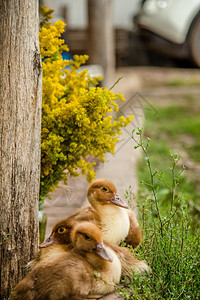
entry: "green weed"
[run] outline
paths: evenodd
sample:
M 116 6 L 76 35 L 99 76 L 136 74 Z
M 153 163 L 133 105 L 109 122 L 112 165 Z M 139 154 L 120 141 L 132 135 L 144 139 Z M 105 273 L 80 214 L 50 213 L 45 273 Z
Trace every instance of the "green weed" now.
M 193 218 L 190 214 L 187 199 L 180 190 L 183 174 L 185 166 L 179 167 L 180 158 L 178 155 L 170 153 L 168 160 L 170 168 L 168 164 L 168 175 L 155 168 L 149 153 L 150 145 L 150 138 L 144 139 L 142 128 L 133 133 L 132 137 L 136 143 L 135 148 L 141 148 L 143 152 L 146 164 L 145 176 L 142 179 L 142 184 L 140 187 L 140 191 L 138 204 L 144 236 L 144 240 L 142 244 L 136 251 L 138 258 L 146 260 L 150 266 L 152 270 L 151 274 L 146 274 L 142 276 L 135 275 L 131 278 L 123 278 L 122 283 L 123 287 L 118 292 L 126 299 L 200 299 L 200 293 L 199 289 L 200 283 L 200 266 L 199 257 L 200 253 L 199 240 L 199 230 L 196 224 L 195 232 L 191 228 Z M 165 162 L 164 160 L 166 170 L 166 159 Z

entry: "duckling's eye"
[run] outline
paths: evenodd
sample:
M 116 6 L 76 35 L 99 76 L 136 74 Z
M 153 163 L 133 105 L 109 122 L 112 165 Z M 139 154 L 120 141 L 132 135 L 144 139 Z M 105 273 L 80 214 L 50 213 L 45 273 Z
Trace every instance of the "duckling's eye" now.
M 66 228 L 62 227 L 61 226 L 58 230 L 59 235 L 60 234 L 64 234 L 67 230 Z
M 84 234 L 84 238 L 87 240 L 90 240 L 90 237 L 86 234 Z
M 109 191 L 107 187 L 102 187 L 101 189 L 106 192 L 108 192 Z

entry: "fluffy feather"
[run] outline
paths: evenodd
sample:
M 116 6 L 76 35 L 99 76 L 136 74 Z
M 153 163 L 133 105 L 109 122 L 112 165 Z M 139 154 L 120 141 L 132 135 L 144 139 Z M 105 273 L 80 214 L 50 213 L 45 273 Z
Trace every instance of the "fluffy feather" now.
M 95 298 L 113 292 L 115 288 L 115 284 L 119 282 L 121 274 L 121 264 L 118 257 L 112 249 L 111 250 L 113 258 L 113 262 L 108 261 L 110 258 L 109 250 L 103 246 L 102 236 L 100 230 L 95 224 L 85 222 L 77 225 L 71 232 L 70 236 L 72 240 L 70 246 L 70 250 L 64 252 L 53 256 L 37 264 L 32 270 L 15 288 L 12 298 L 14 300 L 24 299 L 29 300 L 41 300 L 48 299 L 59 300 L 68 298 L 70 299 L 74 299 L 78 297 L 87 298 L 88 296 Z M 100 249 L 102 252 L 97 251 L 98 245 L 102 245 Z M 107 254 L 107 260 L 104 259 L 106 252 Z

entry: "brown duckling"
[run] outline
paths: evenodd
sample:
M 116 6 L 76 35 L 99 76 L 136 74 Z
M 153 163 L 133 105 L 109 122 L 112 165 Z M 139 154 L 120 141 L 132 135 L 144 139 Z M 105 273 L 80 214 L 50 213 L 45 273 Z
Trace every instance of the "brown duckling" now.
M 71 240 L 70 239 L 71 230 L 75 223 L 75 219 L 69 219 L 67 218 L 56 223 L 52 229 L 51 235 L 39 246 L 40 248 L 39 252 L 36 255 L 33 260 L 32 260 L 28 263 L 26 267 L 28 271 L 29 270 L 32 269 L 36 264 L 54 255 L 62 253 L 67 251 Z
M 78 297 L 87 298 L 98 298 L 102 295 L 108 294 L 114 291 L 115 285 L 119 282 L 121 274 L 121 264 L 118 257 L 112 249 L 104 245 L 101 232 L 99 228 L 95 224 L 87 222 L 83 222 L 76 225 L 72 230 L 70 235 L 71 243 L 68 251 L 55 255 L 37 264 L 19 284 L 15 287 L 12 299 L 15 300 L 20 300 L 24 299 L 29 300 L 38 300 L 51 299 L 55 300 L 64 299 L 74 299 Z
M 97 179 L 90 184 L 87 195 L 89 201 L 91 205 L 99 215 L 100 219 L 102 232 L 104 240 L 111 242 L 118 245 L 123 241 L 133 246 L 133 248 L 137 247 L 141 243 L 142 239 L 142 232 L 137 221 L 137 220 L 132 211 L 126 203 L 118 196 L 116 188 L 113 183 L 107 180 L 101 179 Z
M 98 224 L 91 222 L 90 223 L 86 222 L 77 222 L 74 218 L 70 219 L 68 218 L 59 222 L 53 227 L 52 232 L 50 236 L 44 243 L 40 245 L 40 249 L 38 253 L 34 259 L 28 263 L 29 270 L 36 266 L 39 263 L 55 255 L 58 255 L 67 251 L 72 248 L 71 236 L 71 232 L 74 232 L 72 228 L 79 224 L 88 224 L 92 223 L 99 228 Z M 133 270 L 135 274 L 136 273 L 141 273 L 145 271 L 149 271 L 149 267 L 147 266 L 146 262 L 136 259 L 128 248 L 118 246 L 114 244 L 107 241 L 103 242 L 116 253 L 121 263 L 122 267 L 122 275 L 126 276 L 131 275 Z M 91 227 L 90 225 L 87 226 Z

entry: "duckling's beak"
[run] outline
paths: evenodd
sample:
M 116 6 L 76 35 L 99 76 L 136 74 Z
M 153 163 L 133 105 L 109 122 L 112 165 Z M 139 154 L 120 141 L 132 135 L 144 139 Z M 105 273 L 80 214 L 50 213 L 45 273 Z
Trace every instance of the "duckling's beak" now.
M 39 248 L 45 248 L 53 244 L 58 244 L 58 241 L 55 240 L 53 235 L 52 233 L 49 237 L 49 238 L 46 239 L 43 243 L 39 245 Z
M 97 243 L 97 246 L 95 250 L 95 253 L 104 259 L 111 262 L 113 261 L 113 259 L 111 255 L 106 249 L 104 246 L 103 242 L 99 243 Z
M 121 199 L 118 195 L 114 194 L 114 196 L 109 202 L 120 207 L 127 208 L 128 210 L 129 207 L 126 202 Z

